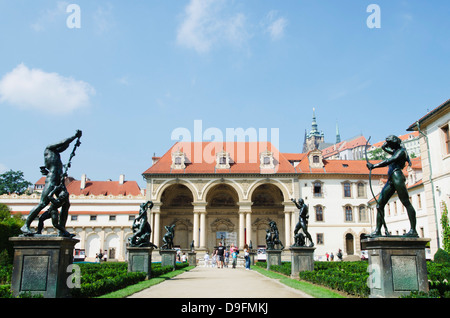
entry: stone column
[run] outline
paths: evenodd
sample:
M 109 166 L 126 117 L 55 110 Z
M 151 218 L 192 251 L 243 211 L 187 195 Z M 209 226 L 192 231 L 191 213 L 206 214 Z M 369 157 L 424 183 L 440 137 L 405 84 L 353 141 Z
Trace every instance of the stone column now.
M 239 207 L 239 249 L 243 249 L 245 244 L 247 243 L 248 244 L 251 238 L 251 208 L 252 202 L 240 202 L 238 203 Z M 245 240 L 245 230 L 247 227 L 247 240 Z
M 160 211 L 158 206 L 158 209 L 153 211 L 154 217 L 154 222 L 153 233 L 154 237 L 153 238 L 153 242 L 156 246 L 160 247 Z
M 283 202 L 284 207 L 285 225 L 285 247 L 289 246 L 293 244 L 293 232 L 295 228 L 295 224 L 296 224 L 294 219 L 295 217 L 295 212 L 297 208 L 293 202 L 289 201 L 290 202 Z
M 206 208 L 207 202 L 197 202 L 193 203 L 194 209 L 193 214 L 193 237 L 194 243 L 196 248 L 206 248 Z

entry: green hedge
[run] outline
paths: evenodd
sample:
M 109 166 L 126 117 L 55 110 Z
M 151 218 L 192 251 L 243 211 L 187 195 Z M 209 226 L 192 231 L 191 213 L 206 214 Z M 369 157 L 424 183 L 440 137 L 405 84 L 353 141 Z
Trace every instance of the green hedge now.
M 359 261 L 353 262 L 320 262 L 316 261 L 314 265 L 314 271 L 299 272 L 299 278 L 317 284 L 322 285 L 360 297 L 368 297 L 370 292 L 367 282 L 369 276 L 368 269 L 368 263 Z M 439 297 L 450 298 L 450 263 L 445 263 L 427 262 L 427 268 L 430 293 L 413 292 L 409 297 L 417 298 L 428 297 L 432 298 Z M 291 262 L 283 262 L 282 265 L 271 265 L 270 270 L 278 272 L 288 276 L 291 274 Z M 267 262 L 257 262 L 256 266 L 267 268 Z
M 96 297 L 118 290 L 145 280 L 147 274 L 143 272 L 128 272 L 128 264 L 125 262 L 121 263 L 83 263 L 79 264 L 81 271 L 81 288 L 72 290 L 72 296 L 76 298 L 83 298 Z M 160 263 L 152 263 L 152 277 L 157 277 L 174 269 L 170 266 L 161 267 Z M 176 268 L 183 268 L 189 265 L 187 263 L 177 263 Z

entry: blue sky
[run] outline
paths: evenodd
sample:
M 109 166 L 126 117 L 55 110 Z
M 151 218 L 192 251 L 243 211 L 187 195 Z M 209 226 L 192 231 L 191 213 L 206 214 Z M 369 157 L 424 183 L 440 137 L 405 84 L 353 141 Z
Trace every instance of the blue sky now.
M 93 180 L 118 179 L 120 173 L 144 186 L 141 173 L 150 166 L 153 154 L 162 155 L 174 144 L 170 134 L 179 126 L 194 132 L 194 120 L 201 120 L 203 128 L 215 127 L 225 132 L 226 128 L 278 128 L 280 152 L 300 152 L 305 131 L 310 129 L 313 106 L 316 110 L 319 129 L 324 131 L 326 141 L 334 142 L 336 122 L 343 140 L 362 133 L 376 142 L 391 134 L 405 134 L 407 127 L 426 113 L 450 98 L 450 19 L 450 2 L 443 0 L 415 1 L 255 0 L 210 0 L 60 1 L 0 0 L 0 146 L 0 173 L 10 169 L 23 171 L 27 180 L 34 182 L 39 179 L 45 146 L 72 135 L 77 128 L 83 131 L 82 144 L 69 172 L 78 180 L 84 172 Z M 66 21 L 74 11 L 65 12 L 70 3 L 80 7 L 80 28 L 69 28 Z M 369 4 L 377 4 L 380 9 L 380 28 L 368 28 Z M 66 163 L 70 151 L 62 157 Z

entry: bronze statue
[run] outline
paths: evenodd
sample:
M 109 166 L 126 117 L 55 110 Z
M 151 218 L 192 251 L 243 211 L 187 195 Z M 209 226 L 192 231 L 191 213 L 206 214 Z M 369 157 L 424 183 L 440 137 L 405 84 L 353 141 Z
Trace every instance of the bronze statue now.
M 24 235 L 31 236 L 35 234 L 30 228 L 31 223 L 38 215 L 40 211 L 46 207 L 50 203 L 52 203 L 48 211 L 41 216 L 40 225 L 40 230 L 42 230 L 44 220 L 51 217 L 53 224 L 59 231 L 59 236 L 70 237 L 76 236 L 66 231 L 65 226 L 67 219 L 70 205 L 68 192 L 65 185 L 65 181 L 68 169 L 71 165 L 71 160 L 75 155 L 75 149 L 81 145 L 80 140 L 82 134 L 81 130 L 77 130 L 75 135 L 64 140 L 58 143 L 47 146 L 44 152 L 44 160 L 45 166 L 40 167 L 42 174 L 46 176 L 45 185 L 41 196 L 40 203 L 30 211 L 25 224 L 21 229 Z M 61 160 L 60 153 L 64 152 L 75 139 L 78 139 L 70 156 L 68 164 L 64 166 Z M 58 219 L 58 214 L 57 209 L 61 206 L 61 212 Z
M 150 224 L 148 222 L 147 210 L 153 207 L 153 201 L 148 201 L 141 204 L 140 207 L 140 211 L 138 216 L 133 222 L 132 228 L 134 233 L 132 237 L 129 238 L 129 243 L 131 247 L 152 247 L 157 248 L 157 246 L 150 242 L 151 230 Z
M 377 201 L 377 217 L 376 230 L 369 236 L 374 237 L 381 236 L 381 229 L 385 222 L 385 218 L 384 207 L 395 192 L 397 192 L 397 194 L 402 203 L 406 208 L 411 228 L 409 232 L 404 236 L 411 237 L 418 237 L 416 230 L 416 213 L 414 208 L 411 204 L 406 186 L 406 179 L 402 171 L 407 161 L 411 167 L 411 161 L 406 149 L 402 146 L 401 141 L 397 136 L 391 135 L 386 138 L 386 139 L 382 147 L 382 149 L 392 156 L 375 165 L 368 162 L 367 165 L 368 169 L 371 170 L 376 168 L 388 166 L 388 180 L 383 188 Z
M 268 250 L 275 249 L 276 244 L 277 245 L 281 246 L 281 250 L 283 250 L 284 246 L 281 241 L 279 237 L 279 233 L 276 222 L 274 221 L 270 221 L 269 224 L 270 229 L 267 229 L 266 232 L 267 232 L 266 237 L 267 248 Z
M 309 220 L 308 206 L 304 202 L 304 201 L 301 197 L 298 201 L 298 203 L 295 199 L 291 199 L 299 210 L 300 210 L 299 215 L 299 219 L 294 230 L 294 236 L 295 242 L 293 246 L 305 246 L 306 244 L 305 236 L 310 242 L 309 248 L 314 246 L 310 233 L 307 231 L 308 225 L 308 218 Z M 300 229 L 304 230 L 303 231 L 304 235 L 299 235 L 302 233 L 299 233 Z
M 173 249 L 174 230 L 175 224 L 173 224 L 169 226 L 165 226 L 166 232 L 166 233 L 163 237 L 163 241 L 165 244 L 160 248 L 163 249 Z

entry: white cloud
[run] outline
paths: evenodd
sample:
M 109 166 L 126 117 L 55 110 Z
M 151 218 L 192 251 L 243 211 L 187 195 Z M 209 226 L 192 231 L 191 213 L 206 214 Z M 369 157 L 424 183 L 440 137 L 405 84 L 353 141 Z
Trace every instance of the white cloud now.
M 273 10 L 268 13 L 266 17 L 265 21 L 263 25 L 265 26 L 266 30 L 265 32 L 269 33 L 270 36 L 272 40 L 277 40 L 283 37 L 284 35 L 284 31 L 287 25 L 288 21 L 283 17 L 281 17 L 277 18 L 277 12 Z
M 38 69 L 30 69 L 22 63 L 14 69 L 0 80 L 0 102 L 6 102 L 23 109 L 29 109 L 61 114 L 69 113 L 79 108 L 89 106 L 90 96 L 95 94 L 95 90 L 86 82 L 76 80 L 70 77 L 64 77 L 56 73 L 48 73 Z
M 55 8 L 45 10 L 41 11 L 39 16 L 35 22 L 30 25 L 32 29 L 37 32 L 43 31 L 51 24 L 58 20 L 65 21 L 61 25 L 65 26 L 66 9 L 69 4 L 67 1 L 57 1 Z
M 221 0 L 191 0 L 185 9 L 184 19 L 179 27 L 177 31 L 177 43 L 180 45 L 190 49 L 193 49 L 200 53 L 204 53 L 210 51 L 214 45 L 226 43 L 239 47 L 247 41 L 249 37 L 246 27 L 246 16 L 242 13 L 228 13 L 225 6 L 225 1 Z

